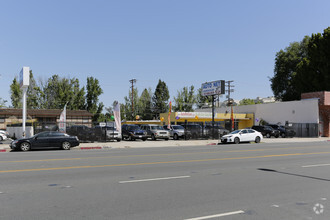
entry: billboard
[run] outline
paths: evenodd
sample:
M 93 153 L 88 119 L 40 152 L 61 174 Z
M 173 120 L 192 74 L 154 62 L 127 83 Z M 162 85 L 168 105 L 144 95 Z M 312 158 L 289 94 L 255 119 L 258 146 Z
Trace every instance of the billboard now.
M 20 88 L 27 88 L 29 85 L 29 71 L 30 71 L 29 67 L 23 67 L 21 71 L 20 70 L 19 78 Z
M 202 94 L 203 96 L 218 95 L 225 94 L 225 80 L 217 80 L 219 81 L 207 82 L 202 84 Z

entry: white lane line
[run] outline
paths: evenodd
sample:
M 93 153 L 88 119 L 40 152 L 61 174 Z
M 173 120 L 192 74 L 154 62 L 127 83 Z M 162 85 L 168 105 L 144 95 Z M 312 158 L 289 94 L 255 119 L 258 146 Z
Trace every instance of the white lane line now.
M 308 165 L 302 166 L 303 168 L 314 167 L 326 166 L 330 166 L 330 164 L 317 164 L 313 165 Z
M 245 212 L 241 210 L 237 211 L 231 212 L 219 214 L 207 216 L 194 218 L 186 219 L 184 220 L 201 220 L 214 218 L 226 216 L 240 214 L 244 214 Z
M 162 180 L 177 179 L 188 178 L 191 176 L 178 176 L 176 177 L 165 177 L 161 178 L 147 179 L 134 180 L 126 181 L 121 181 L 118 183 L 127 183 L 142 182 L 153 181 Z

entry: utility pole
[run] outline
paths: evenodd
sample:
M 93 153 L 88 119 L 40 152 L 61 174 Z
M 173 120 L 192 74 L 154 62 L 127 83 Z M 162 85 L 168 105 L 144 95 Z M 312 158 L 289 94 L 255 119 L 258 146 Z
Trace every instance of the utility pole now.
M 234 89 L 231 89 L 235 86 L 230 84 L 234 82 L 233 80 L 230 81 L 226 81 L 227 85 L 227 90 L 226 90 L 228 94 L 227 96 L 228 100 L 227 98 L 228 101 L 227 106 L 230 106 L 231 108 L 231 131 L 235 130 L 234 129 L 234 123 L 233 110 L 233 106 L 232 108 L 233 103 L 232 99 L 230 97 L 231 92 L 234 92 Z
M 137 80 L 136 79 L 132 79 L 128 81 L 131 83 L 132 95 L 132 101 L 131 99 L 132 103 L 132 116 L 134 121 L 134 82 L 135 84 Z

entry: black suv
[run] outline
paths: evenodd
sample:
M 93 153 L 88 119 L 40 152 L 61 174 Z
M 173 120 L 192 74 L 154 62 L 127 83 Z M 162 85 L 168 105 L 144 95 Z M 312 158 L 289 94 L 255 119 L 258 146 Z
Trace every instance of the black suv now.
M 276 138 L 278 138 L 280 136 L 280 132 L 279 131 L 274 129 L 270 126 L 264 125 L 266 126 L 252 126 L 252 130 L 253 129 L 260 132 L 265 137 L 269 138 L 273 136 Z
M 275 124 L 269 124 L 268 126 L 272 127 L 274 129 L 279 131 L 281 136 L 281 137 L 285 138 L 286 137 L 293 137 L 297 134 L 296 133 L 293 129 L 279 125 Z
M 125 124 L 123 125 L 122 126 L 122 138 L 123 140 L 127 139 L 131 140 L 142 139 L 143 141 L 147 140 L 147 132 L 141 129 L 138 125 L 132 124 Z

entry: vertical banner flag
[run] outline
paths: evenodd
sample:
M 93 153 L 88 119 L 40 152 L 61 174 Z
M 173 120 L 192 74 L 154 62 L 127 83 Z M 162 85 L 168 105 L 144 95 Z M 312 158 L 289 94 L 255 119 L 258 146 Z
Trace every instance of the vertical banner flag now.
M 172 106 L 171 102 L 170 100 L 169 107 L 168 122 L 168 129 L 170 129 L 171 121 L 170 123 L 170 118 Z
M 61 114 L 60 113 L 59 126 L 59 131 L 65 133 L 66 133 L 66 103 L 64 107 L 64 108 Z
M 234 130 L 234 117 L 233 110 L 233 106 L 231 106 L 231 116 L 232 126 L 232 130 Z
M 115 101 L 114 106 L 114 117 L 116 126 L 116 130 L 121 134 L 121 120 L 120 109 L 120 105 L 118 101 Z

